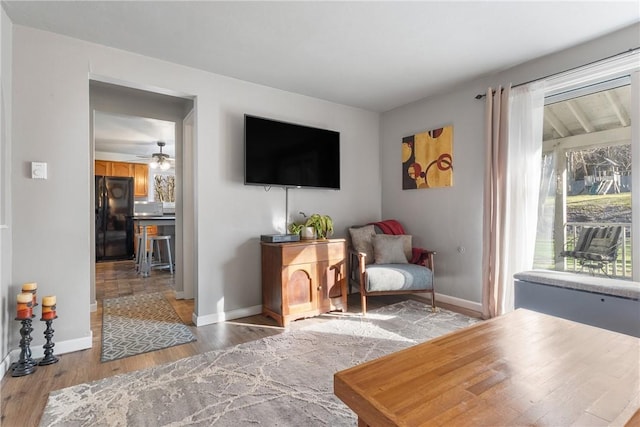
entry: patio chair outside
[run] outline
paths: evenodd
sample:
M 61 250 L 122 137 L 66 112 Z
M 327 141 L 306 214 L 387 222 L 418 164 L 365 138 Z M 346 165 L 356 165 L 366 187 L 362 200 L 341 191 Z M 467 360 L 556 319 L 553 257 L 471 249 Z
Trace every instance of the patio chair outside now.
M 583 227 L 578 237 L 575 247 L 571 250 L 561 251 L 560 256 L 573 258 L 577 260 L 583 271 L 586 267 L 592 274 L 599 270 L 608 276 L 607 269 L 608 265 L 616 261 L 620 238 L 622 231 L 622 226 L 616 226 L 590 227 Z

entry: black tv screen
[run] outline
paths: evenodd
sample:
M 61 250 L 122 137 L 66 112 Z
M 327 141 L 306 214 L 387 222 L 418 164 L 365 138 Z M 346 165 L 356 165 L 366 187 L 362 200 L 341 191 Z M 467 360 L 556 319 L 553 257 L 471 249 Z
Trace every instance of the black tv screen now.
M 251 185 L 340 189 L 340 132 L 278 121 L 249 115 L 245 115 L 245 184 Z

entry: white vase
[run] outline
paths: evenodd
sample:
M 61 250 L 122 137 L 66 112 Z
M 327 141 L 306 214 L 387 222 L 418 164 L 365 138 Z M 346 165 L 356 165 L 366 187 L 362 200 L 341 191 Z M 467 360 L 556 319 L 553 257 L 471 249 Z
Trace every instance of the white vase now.
M 302 227 L 300 235 L 302 240 L 312 240 L 316 239 L 316 235 L 315 230 L 313 227 Z

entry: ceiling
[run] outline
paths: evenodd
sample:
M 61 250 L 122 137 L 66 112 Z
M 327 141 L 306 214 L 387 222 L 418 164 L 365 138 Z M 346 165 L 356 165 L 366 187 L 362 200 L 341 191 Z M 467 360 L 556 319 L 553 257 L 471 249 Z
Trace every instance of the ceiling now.
M 96 111 L 94 115 L 94 147 L 96 160 L 117 160 L 133 162 L 150 162 L 152 153 L 159 152 L 158 141 L 166 142 L 162 152 L 173 158 L 175 157 L 175 124 L 172 122 L 143 117 L 116 114 L 100 111 Z
M 2 1 L 3 6 L 15 24 L 34 27 L 264 85 L 373 111 L 382 112 L 450 89 L 459 84 L 598 37 L 640 21 L 640 1 L 520 1 L 340 2 L 311 1 L 307 2 L 131 1 Z
M 572 98 L 559 102 L 546 105 L 544 113 L 543 140 L 553 140 L 591 134 L 614 129 L 630 127 L 631 92 L 629 83 L 625 85 Z M 608 143 L 607 136 L 601 136 L 600 142 L 604 144 Z M 592 141 L 594 138 L 584 138 L 585 141 Z M 602 133 L 601 135 L 611 135 Z

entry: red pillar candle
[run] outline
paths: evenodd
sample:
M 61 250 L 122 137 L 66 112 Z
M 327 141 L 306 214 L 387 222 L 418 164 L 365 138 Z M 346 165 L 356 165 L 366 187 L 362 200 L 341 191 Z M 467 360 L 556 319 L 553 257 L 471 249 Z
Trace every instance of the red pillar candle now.
M 32 318 L 33 301 L 33 297 L 31 293 L 21 293 L 17 295 L 17 318 L 21 320 L 30 319 Z
M 37 283 L 35 282 L 29 282 L 31 283 L 26 283 L 22 285 L 22 292 L 25 293 L 31 293 L 32 295 L 32 301 L 34 308 L 37 304 L 37 299 L 36 295 L 37 289 Z
M 42 320 L 52 320 L 56 318 L 56 296 L 46 296 L 42 298 Z

